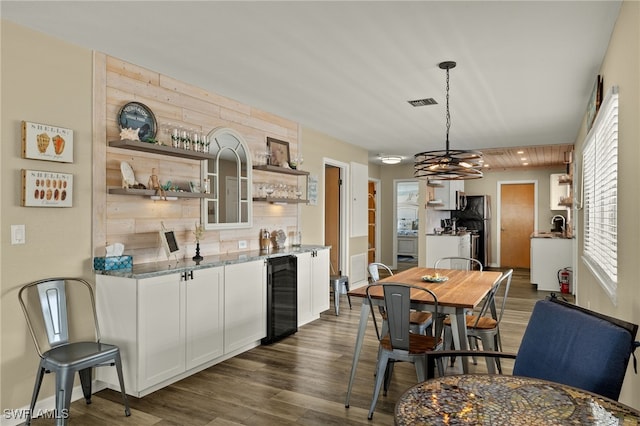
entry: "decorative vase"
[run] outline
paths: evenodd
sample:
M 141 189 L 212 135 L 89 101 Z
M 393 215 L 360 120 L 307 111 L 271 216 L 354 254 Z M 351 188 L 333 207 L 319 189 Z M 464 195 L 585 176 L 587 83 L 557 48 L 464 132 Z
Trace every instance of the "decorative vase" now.
M 197 262 L 198 262 L 204 259 L 203 258 L 200 254 L 200 250 L 199 241 L 196 244 L 196 255 L 191 259 Z

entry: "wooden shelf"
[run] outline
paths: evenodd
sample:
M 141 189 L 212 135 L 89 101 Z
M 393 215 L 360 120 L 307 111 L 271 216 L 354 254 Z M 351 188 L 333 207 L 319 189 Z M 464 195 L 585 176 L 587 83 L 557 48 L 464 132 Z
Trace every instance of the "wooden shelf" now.
M 253 166 L 253 170 L 259 170 L 277 173 L 292 175 L 303 176 L 307 176 L 310 174 L 308 171 L 304 171 L 295 169 L 290 169 L 276 166 L 268 165 L 261 165 L 259 166 Z
M 188 150 L 178 148 L 174 148 L 170 146 L 149 143 L 145 142 L 129 140 L 119 140 L 115 141 L 110 141 L 108 146 L 112 147 L 150 153 L 166 155 L 197 160 L 208 160 L 217 158 L 213 155 L 208 153 Z
M 148 189 L 141 189 L 111 188 L 107 190 L 109 194 L 123 195 L 138 196 L 148 197 L 156 195 L 159 195 L 156 190 Z M 189 198 L 196 198 L 200 199 L 205 198 L 211 198 L 211 194 L 201 193 L 196 193 L 177 191 L 165 191 L 164 193 L 166 197 Z
M 263 197 L 253 197 L 253 201 L 262 202 L 276 203 L 295 204 L 304 203 L 308 203 L 308 199 L 299 199 L 285 198 Z

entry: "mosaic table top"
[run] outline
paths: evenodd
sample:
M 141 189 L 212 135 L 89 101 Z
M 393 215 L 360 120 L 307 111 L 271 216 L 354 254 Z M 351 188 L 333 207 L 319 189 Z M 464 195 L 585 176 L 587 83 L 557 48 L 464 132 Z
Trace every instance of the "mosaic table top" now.
M 462 425 L 466 424 L 483 425 L 640 425 L 640 412 L 617 402 L 568 386 L 547 381 L 522 377 L 503 375 L 477 375 L 471 374 L 436 378 L 416 385 L 405 392 L 396 404 L 395 413 L 395 425 Z

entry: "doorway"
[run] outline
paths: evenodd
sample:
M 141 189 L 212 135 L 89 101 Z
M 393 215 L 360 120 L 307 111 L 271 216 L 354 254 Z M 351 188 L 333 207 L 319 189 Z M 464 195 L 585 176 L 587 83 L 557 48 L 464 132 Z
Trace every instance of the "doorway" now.
M 520 268 L 530 269 L 530 236 L 534 232 L 537 220 L 537 182 L 499 182 L 498 192 L 499 196 L 499 258 L 501 267 Z
M 342 275 L 341 250 L 340 238 L 342 226 L 341 215 L 341 197 L 342 187 L 341 168 L 330 164 L 325 164 L 325 221 L 325 233 L 324 237 L 325 245 L 330 247 L 330 269 L 331 274 Z

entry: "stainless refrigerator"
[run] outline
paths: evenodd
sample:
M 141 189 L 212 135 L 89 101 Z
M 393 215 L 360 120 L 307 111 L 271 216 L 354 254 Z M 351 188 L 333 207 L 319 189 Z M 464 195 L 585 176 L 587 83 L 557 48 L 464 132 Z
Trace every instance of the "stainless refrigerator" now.
M 466 227 L 469 232 L 471 232 L 473 242 L 473 236 L 476 235 L 477 248 L 474 253 L 472 242 L 472 257 L 477 258 L 483 265 L 483 267 L 488 267 L 491 262 L 491 209 L 490 196 L 486 195 L 466 195 L 466 207 L 462 210 L 452 211 L 452 218 L 456 218 L 456 227 Z

